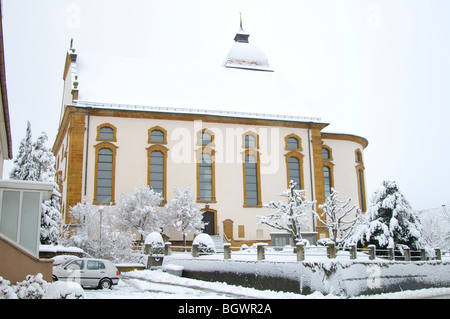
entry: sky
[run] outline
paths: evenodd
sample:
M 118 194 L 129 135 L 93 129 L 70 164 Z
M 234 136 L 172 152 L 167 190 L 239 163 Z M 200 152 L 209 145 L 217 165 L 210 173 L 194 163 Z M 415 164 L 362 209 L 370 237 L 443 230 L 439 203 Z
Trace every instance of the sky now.
M 370 199 L 383 180 L 394 180 L 413 208 L 418 210 L 450 205 L 450 146 L 450 18 L 450 2 L 446 0 L 289 0 L 273 1 L 260 0 L 192 1 L 168 0 L 163 1 L 143 0 L 2 0 L 2 7 L 7 87 L 14 157 L 18 152 L 19 142 L 24 138 L 27 120 L 31 122 L 34 140 L 43 130 L 49 137 L 48 146 L 52 146 L 58 130 L 62 97 L 64 61 L 72 37 L 77 53 L 149 59 L 168 64 L 187 63 L 214 65 L 223 63 L 239 27 L 239 12 L 242 12 L 244 30 L 251 34 L 250 41 L 264 51 L 271 68 L 289 80 L 302 98 L 324 122 L 331 123 L 324 131 L 355 134 L 364 137 L 370 142 L 364 153 L 367 197 Z M 3 178 L 7 178 L 13 161 L 5 161 Z M 303 116 L 300 109 L 292 109 L 291 115 Z

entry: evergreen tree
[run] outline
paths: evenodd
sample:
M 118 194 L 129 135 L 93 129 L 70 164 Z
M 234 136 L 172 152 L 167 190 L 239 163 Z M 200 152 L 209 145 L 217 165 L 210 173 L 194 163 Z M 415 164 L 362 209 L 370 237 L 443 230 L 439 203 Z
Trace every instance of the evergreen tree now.
M 372 203 L 366 214 L 367 221 L 359 230 L 354 238 L 361 244 L 369 245 L 373 244 L 380 249 L 393 248 L 401 250 L 406 247 L 415 250 L 422 248 L 421 231 L 422 228 L 411 207 L 400 191 L 395 181 L 384 181 L 381 187 L 375 193 L 372 198 Z
M 55 162 L 55 157 L 49 148 L 45 145 L 48 139 L 47 135 L 43 131 L 34 144 L 32 141 L 31 126 L 30 122 L 27 122 L 26 135 L 19 145 L 19 151 L 17 156 L 14 160 L 14 166 L 10 174 L 10 179 L 17 180 L 48 182 L 53 183 L 54 188 L 50 199 L 46 200 L 42 203 L 41 226 L 41 244 L 58 244 L 59 230 L 59 224 L 61 219 L 60 208 L 60 194 L 57 184 L 54 182 L 55 170 L 54 166 Z

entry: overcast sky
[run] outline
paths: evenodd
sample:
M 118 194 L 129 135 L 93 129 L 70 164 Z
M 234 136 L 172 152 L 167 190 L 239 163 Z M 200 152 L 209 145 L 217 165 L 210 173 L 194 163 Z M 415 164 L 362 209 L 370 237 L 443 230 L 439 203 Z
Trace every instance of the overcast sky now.
M 332 124 L 324 131 L 349 133 L 362 136 L 370 141 L 364 154 L 368 198 L 385 179 L 395 180 L 414 209 L 432 208 L 450 204 L 450 40 L 450 0 L 296 0 L 288 1 L 238 0 L 215 1 L 89 0 L 2 0 L 7 85 L 14 156 L 25 133 L 27 119 L 31 122 L 34 140 L 42 130 L 49 135 L 49 146 L 53 145 L 59 124 L 65 56 L 72 36 L 78 53 L 144 58 L 171 64 L 184 63 L 215 65 L 223 63 L 239 26 L 239 11 L 243 14 L 244 30 L 251 34 L 250 41 L 264 51 L 272 68 L 290 80 L 302 97 L 322 120 Z M 13 164 L 5 161 L 4 178 L 8 176 Z M 300 110 L 292 110 L 292 115 L 302 115 Z

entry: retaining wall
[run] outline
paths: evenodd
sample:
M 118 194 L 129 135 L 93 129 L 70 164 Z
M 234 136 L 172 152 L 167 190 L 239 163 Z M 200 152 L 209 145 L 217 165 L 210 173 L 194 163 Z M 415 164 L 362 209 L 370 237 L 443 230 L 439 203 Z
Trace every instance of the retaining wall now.
M 359 295 L 385 293 L 411 289 L 418 289 L 432 287 L 450 287 L 450 263 L 445 261 L 428 261 L 412 262 L 390 261 L 355 261 L 325 260 L 321 262 L 300 262 L 296 263 L 286 262 L 228 260 L 181 259 L 179 260 L 171 260 L 167 263 L 183 266 L 183 277 L 211 281 L 216 281 L 264 290 L 266 289 L 304 294 L 309 294 L 316 291 L 326 294 L 342 295 L 351 297 Z

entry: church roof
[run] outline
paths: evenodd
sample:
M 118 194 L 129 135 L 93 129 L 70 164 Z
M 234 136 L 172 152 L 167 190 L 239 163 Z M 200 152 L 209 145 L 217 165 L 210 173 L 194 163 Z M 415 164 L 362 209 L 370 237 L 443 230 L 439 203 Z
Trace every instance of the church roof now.
M 72 74 L 71 78 L 76 80 L 77 97 L 73 104 L 80 106 L 95 105 L 104 107 L 108 105 L 127 109 L 132 108 L 143 110 L 165 109 L 168 111 L 177 109 L 194 110 L 210 113 L 219 113 L 242 117 L 253 115 L 251 117 L 275 118 L 283 115 L 285 119 L 308 122 L 320 122 L 320 120 L 281 73 L 263 71 L 272 71 L 263 52 L 248 42 L 248 34 L 241 28 L 237 34 L 225 64 L 220 64 L 220 58 L 216 65 L 182 63 L 163 63 L 159 61 L 139 58 L 85 54 L 77 51 L 75 59 L 67 60 Z

